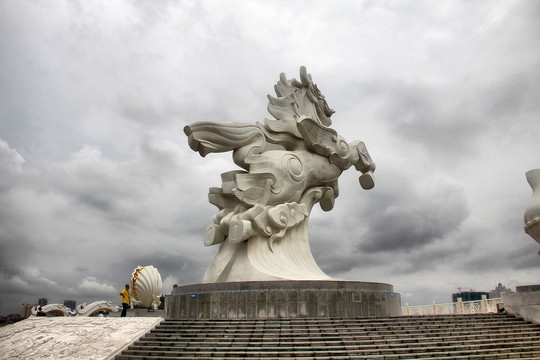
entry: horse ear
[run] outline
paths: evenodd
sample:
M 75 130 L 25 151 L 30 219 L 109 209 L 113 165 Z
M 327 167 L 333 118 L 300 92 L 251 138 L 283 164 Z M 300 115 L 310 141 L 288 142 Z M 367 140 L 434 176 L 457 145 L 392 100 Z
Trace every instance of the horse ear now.
M 283 72 L 281 73 L 280 74 L 280 82 L 285 85 L 287 85 L 287 78 L 285 73 Z
M 312 79 L 310 74 L 308 74 L 305 66 L 301 66 L 300 69 L 300 78 L 303 85 L 307 87 L 308 85 L 312 83 Z

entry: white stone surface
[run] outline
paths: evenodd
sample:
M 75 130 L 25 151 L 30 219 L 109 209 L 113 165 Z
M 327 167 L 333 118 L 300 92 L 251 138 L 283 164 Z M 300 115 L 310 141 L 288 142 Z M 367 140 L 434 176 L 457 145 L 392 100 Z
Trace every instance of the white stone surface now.
M 233 162 L 244 170 L 230 171 L 222 174 L 222 187 L 210 189 L 209 201 L 220 209 L 214 217 L 214 223 L 207 228 L 204 241 L 205 246 L 220 244 L 218 253 L 208 268 L 203 283 L 257 280 L 320 280 L 331 279 L 315 263 L 309 246 L 307 224 L 312 207 L 318 203 L 325 212 L 331 210 L 339 193 L 338 179 L 342 172 L 352 166 L 361 172 L 360 184 L 365 190 L 374 187 L 373 173 L 375 166 L 364 144 L 359 141 L 348 142 L 330 127 L 333 111 L 304 67 L 300 67 L 300 80 L 288 80 L 283 72 L 274 88 L 278 97 L 269 96 L 268 112 L 277 120 L 265 119 L 264 124 L 209 122 L 197 122 L 184 127 L 190 147 L 205 157 L 208 153 L 233 151 Z
M 527 292 L 505 293 L 503 295 L 503 299 L 505 310 L 509 313 L 515 316 L 518 316 L 528 321 L 540 324 L 540 292 L 536 291 L 537 292 Z
M 140 318 L 78 317 L 45 317 L 43 318 L 31 318 L 0 328 L 0 359 L 48 359 L 52 360 L 65 359 L 112 359 L 117 353 L 154 328 L 164 318 Z

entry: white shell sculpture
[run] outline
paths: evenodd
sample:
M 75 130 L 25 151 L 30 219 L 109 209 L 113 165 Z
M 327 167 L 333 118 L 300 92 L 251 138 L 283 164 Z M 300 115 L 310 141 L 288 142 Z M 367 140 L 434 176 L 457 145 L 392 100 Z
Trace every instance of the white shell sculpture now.
M 133 303 L 149 308 L 151 307 L 155 309 L 160 305 L 160 297 L 162 289 L 162 281 L 160 273 L 158 271 L 154 266 L 150 265 L 151 266 L 139 266 L 134 269 L 131 281 L 131 287 L 133 295 Z

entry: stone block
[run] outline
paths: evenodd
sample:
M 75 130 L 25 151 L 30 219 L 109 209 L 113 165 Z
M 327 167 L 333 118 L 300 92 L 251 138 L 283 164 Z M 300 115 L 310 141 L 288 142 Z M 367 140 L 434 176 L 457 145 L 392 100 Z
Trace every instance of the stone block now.
M 308 317 L 308 313 L 307 302 L 305 301 L 298 301 L 298 316 L 299 318 L 303 318 Z
M 256 303 L 254 302 L 247 302 L 246 305 L 246 318 L 250 319 L 257 318 Z
M 318 306 L 318 310 L 317 317 L 322 318 L 330 317 L 329 316 L 329 308 L 327 304 L 328 303 L 319 303 Z
M 287 301 L 287 317 L 290 318 L 295 318 L 299 317 L 298 314 L 298 301 L 294 300 L 295 301 L 289 301 L 291 300 Z
M 318 316 L 318 303 L 316 302 L 307 302 L 307 309 L 308 317 L 313 318 L 317 318 Z
M 281 318 L 287 318 L 288 309 L 287 296 L 287 292 L 290 290 L 285 290 L 281 291 L 277 291 L 276 294 L 276 317 Z
M 198 312 L 198 299 L 196 298 L 189 298 L 186 300 L 187 304 L 187 317 L 190 318 L 197 318 Z
M 298 300 L 298 291 L 293 289 L 286 292 L 287 296 L 287 301 L 290 302 L 297 302 Z
M 265 303 L 261 304 L 257 303 L 256 306 L 256 318 L 263 319 L 267 318 L 266 305 Z
M 187 302 L 188 298 L 186 295 L 182 295 L 181 297 L 180 295 L 180 314 L 182 318 L 187 318 L 188 316 L 188 309 Z
M 226 319 L 228 315 L 228 303 L 224 300 L 226 300 L 226 296 L 222 296 L 221 299 L 224 302 L 220 302 L 218 308 L 219 306 L 219 310 L 218 317 L 222 319 Z
M 337 295 L 337 290 L 333 290 L 328 292 L 327 297 L 328 298 L 327 302 L 327 306 L 328 316 L 331 317 L 337 317 L 338 312 Z
M 316 292 L 317 300 L 319 303 L 323 302 L 327 302 L 328 300 L 328 294 L 329 290 L 327 289 L 322 289 Z

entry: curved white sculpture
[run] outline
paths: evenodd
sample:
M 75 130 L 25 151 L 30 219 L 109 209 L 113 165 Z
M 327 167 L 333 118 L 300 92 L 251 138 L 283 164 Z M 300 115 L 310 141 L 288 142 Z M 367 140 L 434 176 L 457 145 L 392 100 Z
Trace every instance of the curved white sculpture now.
M 264 124 L 197 122 L 184 127 L 190 147 L 204 156 L 213 152 L 233 151 L 233 161 L 243 169 L 222 173 L 222 187 L 209 189 L 209 201 L 220 209 L 214 217 L 214 223 L 207 228 L 204 241 L 205 246 L 220 244 L 218 253 L 207 270 L 203 280 L 204 283 L 235 281 L 264 280 L 316 280 L 331 279 L 315 263 L 309 247 L 307 226 L 309 215 L 314 204 L 319 203 L 324 212 L 331 210 L 338 195 L 338 178 L 343 171 L 354 165 L 361 172 L 360 183 L 365 190 L 374 187 L 373 174 L 375 167 L 364 144 L 359 141 L 348 143 L 332 129 L 330 117 L 334 113 L 304 67 L 300 67 L 300 80 L 288 80 L 283 72 L 275 88 L 277 97 L 269 96 L 268 110 L 277 120 L 266 119 Z
M 110 301 L 95 301 L 88 305 L 85 303 L 78 305 L 76 309 L 76 316 L 91 316 L 98 311 L 102 311 L 100 310 L 111 312 L 116 312 L 121 309 L 121 308 Z
M 41 309 L 44 313 L 49 315 L 50 316 L 73 316 L 74 314 L 71 309 L 61 304 L 50 304 L 42 306 L 41 305 Z M 40 305 L 33 307 L 31 311 L 32 313 L 31 317 L 36 317 L 38 314 L 38 310 L 39 306 Z
M 67 307 L 61 304 L 50 304 L 42 306 L 42 310 L 46 315 L 61 316 L 80 316 L 85 317 L 92 316 L 96 312 L 102 310 L 110 312 L 116 312 L 121 308 L 116 305 L 110 301 L 99 300 L 101 301 L 96 301 L 88 305 L 85 303 L 78 305 L 75 311 L 73 311 Z M 37 310 L 39 306 L 35 306 L 32 310 L 32 317 L 36 317 L 38 310 Z
M 131 291 L 133 295 L 132 302 L 136 304 L 139 304 L 143 307 L 149 308 L 151 307 L 155 309 L 160 305 L 160 299 L 162 288 L 162 279 L 160 274 L 154 266 L 150 265 L 151 266 L 139 266 L 134 269 L 131 280 Z
M 526 175 L 527 180 L 531 187 L 533 191 L 533 195 L 531 200 L 524 214 L 525 232 L 531 236 L 534 240 L 540 243 L 540 169 L 534 169 L 527 172 Z M 538 252 L 540 256 L 540 248 Z

